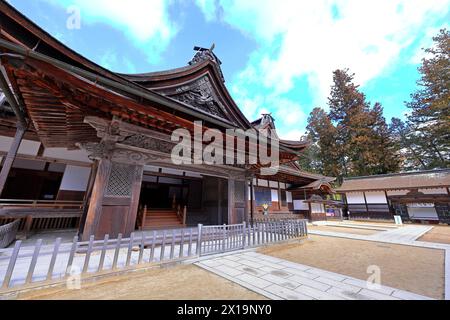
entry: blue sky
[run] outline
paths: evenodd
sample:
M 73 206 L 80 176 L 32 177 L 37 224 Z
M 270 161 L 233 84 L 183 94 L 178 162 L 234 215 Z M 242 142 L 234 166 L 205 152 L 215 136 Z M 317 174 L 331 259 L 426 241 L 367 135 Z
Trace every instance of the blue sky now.
M 417 68 L 424 54 L 421 48 L 432 45 L 431 37 L 442 27 L 449 27 L 450 15 L 450 0 L 330 0 L 314 1 L 292 0 L 41 0 L 8 0 L 11 4 L 51 34 L 73 49 L 99 64 L 114 71 L 128 73 L 156 71 L 183 66 L 191 59 L 194 45 L 208 47 L 215 42 L 215 52 L 223 62 L 222 67 L 229 91 L 246 116 L 251 120 L 256 119 L 263 112 L 271 112 L 275 118 L 278 131 L 283 138 L 298 139 L 304 131 L 308 114 L 316 106 L 325 108 L 332 78 L 332 71 L 338 68 L 347 68 L 356 73 L 356 81 L 371 102 L 382 102 L 386 119 L 401 116 L 407 111 L 404 102 L 416 87 L 415 83 L 419 76 Z M 80 28 L 67 28 L 67 22 L 78 9 L 80 14 Z

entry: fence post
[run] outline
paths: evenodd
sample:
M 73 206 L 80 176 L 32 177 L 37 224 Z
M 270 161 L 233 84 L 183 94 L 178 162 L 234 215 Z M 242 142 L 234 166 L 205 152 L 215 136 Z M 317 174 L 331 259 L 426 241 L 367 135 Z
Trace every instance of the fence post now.
M 21 242 L 20 240 L 16 241 L 16 242 L 12 253 L 10 259 L 4 279 L 2 284 L 2 288 L 8 288 L 15 265 L 19 252 L 21 246 Z
M 90 238 L 87 250 L 85 257 L 84 265 L 82 271 L 84 273 L 88 271 L 88 268 L 91 254 L 94 240 L 94 235 L 91 235 Z
M 246 223 L 244 220 L 242 224 L 243 226 L 242 241 L 242 249 L 245 249 L 246 237 Z
M 126 262 L 126 266 L 128 266 L 130 265 L 131 257 L 134 241 L 134 233 L 133 231 L 130 235 L 128 247 Z
M 104 262 L 105 257 L 107 249 L 109 238 L 109 234 L 105 234 L 100 259 L 98 267 L 97 272 L 99 272 L 103 270 Z
M 227 231 L 225 223 L 223 226 L 222 233 L 222 239 L 223 237 L 222 244 L 222 252 L 225 252 L 226 251 L 226 247 Z M 230 240 L 232 246 L 232 237 Z M 229 244 L 230 246 L 230 243 Z
M 118 259 L 121 246 L 122 236 L 121 232 L 120 234 L 119 232 L 117 239 L 116 240 L 116 246 L 114 255 L 113 262 L 111 270 L 115 270 L 117 266 Z
M 200 257 L 201 253 L 201 246 L 202 226 L 203 226 L 202 224 L 198 224 L 198 229 L 197 242 L 197 246 L 196 251 L 198 256 L 199 255 Z
M 53 271 L 60 245 L 61 241 L 61 238 L 59 237 L 55 239 L 54 249 L 52 255 L 52 256 L 47 274 L 47 280 L 51 280 L 52 278 Z
M 72 243 L 71 250 L 69 256 L 67 265 L 66 270 L 66 276 L 69 276 L 71 273 L 71 271 L 73 263 L 74 256 L 78 246 L 78 236 L 74 236 Z
M 32 258 L 30 264 L 25 283 L 29 283 L 32 281 L 32 277 L 35 269 L 36 263 L 38 258 L 42 243 L 42 239 L 38 239 L 36 243 Z

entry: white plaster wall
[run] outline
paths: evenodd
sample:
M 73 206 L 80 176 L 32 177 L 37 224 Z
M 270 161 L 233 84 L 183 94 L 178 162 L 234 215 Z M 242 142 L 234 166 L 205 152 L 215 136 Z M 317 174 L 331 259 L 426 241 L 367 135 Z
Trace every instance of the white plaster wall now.
M 290 191 L 286 191 L 286 200 L 288 203 L 292 203 L 292 193 Z
M 346 193 L 347 203 L 351 204 L 360 203 L 365 203 L 364 198 L 364 196 L 362 192 L 352 192 L 350 193 Z
M 272 201 L 278 202 L 279 201 L 278 198 L 278 190 L 271 189 L 271 197 Z
M 278 188 L 278 182 L 276 181 L 269 181 L 269 187 L 274 188 Z
M 387 200 L 384 191 L 375 191 L 373 192 L 365 192 L 366 196 L 367 203 L 380 203 L 386 204 L 387 202 Z
M 309 210 L 309 208 L 308 203 L 306 203 L 302 200 L 293 200 L 293 204 L 294 210 Z
M 311 212 L 314 213 L 321 213 L 325 212 L 324 208 L 322 204 L 314 203 L 312 203 L 311 206 Z
M 280 187 L 281 189 L 285 189 L 286 188 L 286 184 L 285 183 L 281 183 L 280 181 Z
M 447 194 L 447 192 L 446 188 L 428 188 L 424 189 L 418 189 L 418 191 L 423 193 L 426 194 Z
M 258 186 L 261 186 L 268 187 L 268 182 L 267 180 L 259 179 L 258 180 Z
M 83 167 L 77 166 L 67 165 L 61 182 L 60 190 L 81 191 L 86 191 L 87 186 L 91 169 L 88 167 Z
M 46 148 L 44 151 L 43 156 L 45 157 L 57 159 L 69 160 L 83 162 L 88 163 L 92 163 L 92 162 L 88 157 L 88 153 L 84 150 L 69 150 L 66 148 Z
M 28 140 L 23 139 L 20 145 L 18 150 L 18 154 L 26 155 L 30 155 L 34 156 L 37 155 L 41 142 Z M 8 152 L 11 145 L 13 141 L 13 137 L 0 136 L 0 151 Z

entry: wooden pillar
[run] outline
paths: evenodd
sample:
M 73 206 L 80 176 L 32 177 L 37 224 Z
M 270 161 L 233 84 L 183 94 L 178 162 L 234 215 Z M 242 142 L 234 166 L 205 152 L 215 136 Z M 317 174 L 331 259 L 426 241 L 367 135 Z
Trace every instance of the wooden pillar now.
M 277 190 L 278 194 L 278 203 L 279 211 L 283 210 L 282 209 L 282 208 L 281 199 L 282 201 L 281 192 L 280 183 L 281 182 L 277 181 L 278 185 L 278 190 L 277 188 L 278 192 Z
M 249 221 L 249 216 L 248 218 L 249 208 L 248 202 L 249 194 L 249 179 L 247 178 L 246 177 L 245 182 L 244 197 L 245 201 L 244 212 L 244 220 L 248 225 Z
M 84 225 L 82 228 L 82 240 L 88 240 L 92 234 L 98 239 L 103 238 L 105 234 L 109 234 L 111 239 L 121 233 L 126 237 L 135 229 L 143 171 L 143 165 L 139 165 L 119 163 L 114 162 L 105 158 L 99 161 L 98 167 L 86 217 Z
M 91 235 L 95 234 L 98 223 L 101 215 L 102 209 L 102 202 L 110 173 L 111 165 L 111 161 L 108 159 L 101 159 L 98 164 L 96 175 L 89 204 L 88 210 L 84 224 L 82 227 L 82 233 L 81 237 L 84 241 L 89 239 Z
M 18 151 L 21 142 L 25 132 L 26 128 L 20 125 L 17 125 L 16 132 L 12 143 L 4 161 L 0 174 L 0 197 L 3 192 L 9 173 Z
M 82 207 L 83 212 L 81 218 L 79 219 L 78 232 L 80 234 L 82 234 L 87 214 L 92 193 L 95 179 L 96 177 L 98 166 L 98 162 L 96 159 L 92 164 L 87 186 L 83 201 L 83 209 Z
M 220 178 L 217 178 L 217 218 L 218 224 L 223 224 L 224 222 L 222 208 L 222 182 Z
M 251 178 L 250 181 L 250 218 L 251 224 L 253 227 L 254 217 L 254 191 L 253 178 Z
M 235 189 L 235 180 L 229 177 L 228 182 L 228 224 L 234 224 L 236 219 L 235 214 L 235 201 L 234 197 Z

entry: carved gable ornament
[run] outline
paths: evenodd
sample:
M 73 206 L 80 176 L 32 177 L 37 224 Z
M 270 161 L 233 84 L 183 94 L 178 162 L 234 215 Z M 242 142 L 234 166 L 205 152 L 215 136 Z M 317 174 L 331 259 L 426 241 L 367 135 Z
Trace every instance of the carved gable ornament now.
M 208 77 L 205 75 L 191 83 L 177 88 L 173 93 L 169 93 L 168 95 L 195 108 L 224 119 L 232 121 L 228 115 L 228 113 L 223 105 L 219 100 Z

